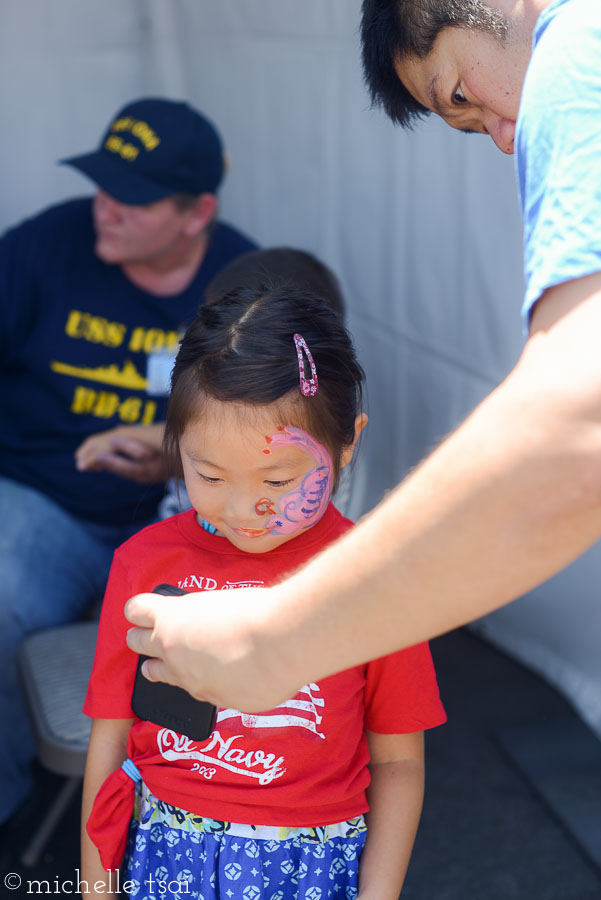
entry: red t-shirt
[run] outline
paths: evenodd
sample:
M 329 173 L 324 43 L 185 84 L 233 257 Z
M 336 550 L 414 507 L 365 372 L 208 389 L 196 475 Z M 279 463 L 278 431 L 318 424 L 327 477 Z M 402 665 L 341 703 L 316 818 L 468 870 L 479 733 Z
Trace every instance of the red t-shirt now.
M 129 733 L 128 752 L 151 792 L 161 800 L 206 817 L 249 824 L 312 826 L 343 821 L 368 810 L 365 793 L 369 780 L 369 755 L 364 729 L 382 733 L 410 733 L 445 722 L 428 645 L 422 644 L 304 686 L 294 698 L 265 713 L 247 715 L 232 709 L 219 709 L 213 734 L 201 743 L 137 718 Z M 186 589 L 207 592 L 198 602 L 211 602 L 211 590 L 268 585 L 295 569 L 352 526 L 331 504 L 320 521 L 312 528 L 266 554 L 251 554 L 235 548 L 227 539 L 204 532 L 191 510 L 144 529 L 116 550 L 101 615 L 98 646 L 83 712 L 95 718 L 132 718 L 130 701 L 138 656 L 126 647 L 125 636 L 130 625 L 122 613 L 127 598 L 164 582 Z M 178 597 L 163 597 L 165 603 L 178 603 Z

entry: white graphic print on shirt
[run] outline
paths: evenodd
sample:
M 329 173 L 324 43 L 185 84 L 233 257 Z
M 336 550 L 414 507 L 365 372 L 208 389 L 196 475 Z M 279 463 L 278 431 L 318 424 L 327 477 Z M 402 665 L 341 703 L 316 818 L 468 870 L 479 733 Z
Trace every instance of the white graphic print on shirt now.
M 239 718 L 243 726 L 247 728 L 263 728 L 300 727 L 311 731 L 324 740 L 326 736 L 317 729 L 323 718 L 317 707 L 324 708 L 324 701 L 317 684 L 313 683 L 302 687 L 295 698 L 284 702 L 274 709 L 260 714 L 247 714 L 231 708 L 219 710 L 216 719 L 217 723 L 228 719 Z
M 196 591 L 230 590 L 235 589 L 264 587 L 265 583 L 263 580 L 248 580 L 236 582 L 227 581 L 218 587 L 218 583 L 213 577 L 201 575 L 190 574 L 183 579 L 177 581 L 177 586 L 182 589 Z
M 271 753 L 260 747 L 249 749 L 238 745 L 239 740 L 250 738 L 246 733 L 224 736 L 215 728 L 207 742 L 196 742 L 185 736 L 164 728 L 157 733 L 157 747 L 165 760 L 172 761 L 186 759 L 195 760 L 192 769 L 210 780 L 217 769 L 209 767 L 219 767 L 240 775 L 256 779 L 260 785 L 266 785 L 285 774 L 285 757 Z M 235 709 L 222 709 L 218 711 L 216 722 L 239 719 L 242 726 L 249 729 L 266 728 L 276 729 L 280 728 L 299 727 L 310 731 L 320 738 L 325 740 L 325 736 L 318 728 L 323 718 L 318 709 L 324 710 L 324 701 L 317 684 L 311 683 L 302 687 L 295 698 L 284 702 L 274 709 L 260 714 L 247 714 Z
M 241 734 L 223 737 L 218 730 L 213 731 L 206 745 L 199 749 L 199 744 L 186 737 L 165 728 L 160 730 L 157 736 L 158 748 L 164 759 L 171 761 L 185 759 L 196 760 L 192 768 L 210 779 L 216 770 L 211 771 L 201 771 L 200 763 L 217 766 L 238 774 L 256 779 L 260 785 L 266 785 L 286 772 L 283 756 L 278 757 L 259 748 L 252 750 L 246 749 L 233 745 L 246 735 Z

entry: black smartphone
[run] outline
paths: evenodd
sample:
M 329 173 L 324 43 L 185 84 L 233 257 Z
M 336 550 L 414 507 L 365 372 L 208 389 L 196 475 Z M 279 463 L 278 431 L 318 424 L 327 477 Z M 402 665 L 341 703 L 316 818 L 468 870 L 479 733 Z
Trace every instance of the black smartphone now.
M 186 736 L 195 741 L 205 741 L 213 730 L 217 708 L 207 702 L 197 700 L 182 688 L 159 682 L 151 682 L 142 675 L 141 666 L 148 657 L 140 654 L 137 667 L 131 702 L 133 711 L 140 719 L 147 720 Z M 186 591 L 169 584 L 161 584 L 154 588 L 152 592 L 170 596 L 187 594 Z

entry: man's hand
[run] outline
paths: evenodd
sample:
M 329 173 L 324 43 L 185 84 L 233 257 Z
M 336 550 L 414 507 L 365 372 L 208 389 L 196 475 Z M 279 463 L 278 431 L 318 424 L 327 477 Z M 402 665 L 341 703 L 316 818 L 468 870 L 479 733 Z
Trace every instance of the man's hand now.
M 296 694 L 303 681 L 296 681 L 290 660 L 286 661 L 279 651 L 277 637 L 270 623 L 278 618 L 270 616 L 276 588 L 264 589 L 243 589 L 206 593 L 191 593 L 167 604 L 165 598 L 152 593 L 138 594 L 129 600 L 125 608 L 126 618 L 136 626 L 128 632 L 127 643 L 134 652 L 154 657 L 144 663 L 143 674 L 152 681 L 162 681 L 181 686 L 198 699 L 208 701 L 223 708 L 231 707 L 251 712 L 269 709 Z
M 156 426 L 122 426 L 93 435 L 85 440 L 75 452 L 76 466 L 79 471 L 100 471 L 105 470 L 140 484 L 152 484 L 164 482 L 168 476 L 167 466 L 161 447 L 163 425 Z

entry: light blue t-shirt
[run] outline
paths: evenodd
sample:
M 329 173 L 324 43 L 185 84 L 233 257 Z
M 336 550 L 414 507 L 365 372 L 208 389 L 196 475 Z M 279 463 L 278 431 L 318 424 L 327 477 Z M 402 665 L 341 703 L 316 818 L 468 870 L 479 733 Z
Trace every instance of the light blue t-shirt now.
M 540 15 L 533 35 L 533 52 L 526 76 L 516 128 L 517 167 L 524 223 L 524 252 L 526 291 L 522 312 L 526 332 L 533 305 L 546 289 L 554 285 L 601 271 L 601 0 L 554 0 Z

